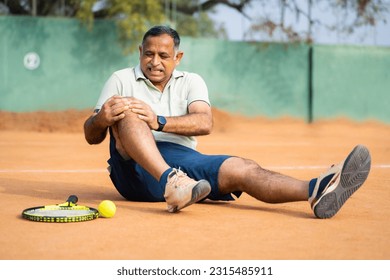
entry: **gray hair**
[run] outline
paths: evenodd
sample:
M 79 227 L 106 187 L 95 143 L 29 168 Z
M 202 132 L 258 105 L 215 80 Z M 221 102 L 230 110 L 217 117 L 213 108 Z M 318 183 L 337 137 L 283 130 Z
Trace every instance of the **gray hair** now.
M 179 49 L 180 43 L 180 39 L 179 35 L 176 30 L 173 29 L 167 26 L 154 26 L 145 33 L 142 41 L 142 45 L 144 44 L 145 40 L 149 37 L 159 36 L 165 34 L 169 35 L 173 39 L 174 43 L 174 47 L 176 50 Z

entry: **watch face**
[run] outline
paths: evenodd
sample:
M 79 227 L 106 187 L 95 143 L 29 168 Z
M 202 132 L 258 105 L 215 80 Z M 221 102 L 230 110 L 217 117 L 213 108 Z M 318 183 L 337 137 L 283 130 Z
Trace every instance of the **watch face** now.
M 162 116 L 158 116 L 158 123 L 162 125 L 165 125 L 166 123 L 166 118 Z

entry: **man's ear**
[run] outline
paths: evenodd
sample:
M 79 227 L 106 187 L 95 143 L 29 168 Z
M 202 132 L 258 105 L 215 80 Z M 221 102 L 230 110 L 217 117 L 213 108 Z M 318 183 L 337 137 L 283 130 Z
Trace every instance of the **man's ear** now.
M 184 52 L 182 51 L 178 51 L 176 55 L 176 60 L 175 58 L 176 66 L 179 65 L 182 58 L 184 54 Z
M 143 56 L 142 55 L 142 45 L 139 45 L 139 57 Z

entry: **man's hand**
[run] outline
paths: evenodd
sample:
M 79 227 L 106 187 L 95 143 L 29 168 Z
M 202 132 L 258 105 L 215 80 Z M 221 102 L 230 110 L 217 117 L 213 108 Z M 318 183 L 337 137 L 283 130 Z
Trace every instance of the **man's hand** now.
M 125 113 L 124 112 L 129 109 L 130 101 L 129 99 L 121 97 L 122 96 L 115 95 L 107 100 L 103 105 L 101 109 L 95 117 L 95 122 L 97 122 L 100 126 L 104 127 L 108 127 L 111 126 L 118 121 L 124 118 L 125 117 Z
M 129 108 L 133 113 L 137 114 L 140 119 L 146 122 L 150 129 L 154 130 L 158 129 L 157 116 L 149 105 L 142 101 L 138 99 L 131 97 L 132 98 L 127 98 L 129 103 Z
M 99 112 L 94 114 L 88 118 L 84 124 L 84 132 L 86 140 L 90 144 L 98 144 L 102 142 L 105 138 L 107 134 L 108 128 L 113 125 L 118 121 L 125 117 L 125 111 L 129 109 L 129 100 L 116 95 L 107 100 L 103 105 Z

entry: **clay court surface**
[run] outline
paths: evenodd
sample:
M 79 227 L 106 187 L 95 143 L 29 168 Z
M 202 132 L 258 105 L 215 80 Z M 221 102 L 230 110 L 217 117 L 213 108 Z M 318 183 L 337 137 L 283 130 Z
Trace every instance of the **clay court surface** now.
M 94 147 L 87 144 L 82 133 L 82 124 L 89 115 L 89 111 L 68 111 L 55 113 L 0 113 L 0 172 L 1 220 L 0 259 L 7 260 L 85 259 L 144 260 L 173 259 L 254 260 L 309 259 L 328 260 L 353 259 L 373 260 L 390 259 L 390 126 L 376 121 L 357 122 L 341 119 L 307 124 L 301 120 L 283 119 L 274 120 L 234 116 L 215 110 L 215 129 L 211 135 L 198 138 L 199 143 L 198 150 L 205 153 L 237 155 L 253 159 L 264 167 L 302 179 L 315 178 L 332 164 L 341 161 L 356 144 L 364 144 L 370 149 L 372 157 L 372 169 L 367 181 L 347 202 L 339 213 L 332 219 L 320 220 L 315 218 L 307 202 L 292 203 L 273 205 L 260 202 L 246 195 L 233 202 L 216 202 L 206 201 L 173 214 L 166 212 L 166 203 L 145 203 L 125 201 L 115 190 L 106 172 L 108 153 L 108 141 Z M 31 222 L 21 218 L 21 211 L 29 207 L 63 202 L 71 193 L 79 196 L 79 203 L 95 207 L 104 199 L 113 200 L 117 206 L 117 214 L 111 219 L 100 218 L 89 222 L 58 224 Z

